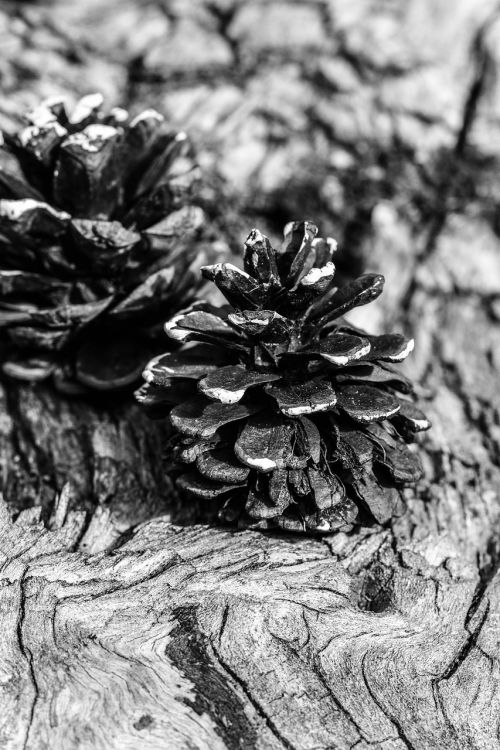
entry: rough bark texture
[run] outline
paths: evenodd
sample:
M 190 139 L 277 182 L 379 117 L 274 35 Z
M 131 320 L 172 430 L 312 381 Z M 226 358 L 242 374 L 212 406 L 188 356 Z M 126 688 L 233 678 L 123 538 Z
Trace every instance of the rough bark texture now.
M 136 107 L 154 104 L 193 134 L 208 175 L 205 203 L 227 238 L 241 241 L 250 223 L 275 234 L 286 219 L 307 216 L 340 240 L 344 274 L 369 269 L 387 275 L 387 291 L 377 303 L 361 310 L 355 321 L 375 333 L 398 326 L 416 336 L 416 351 L 406 366 L 419 383 L 434 427 L 422 444 L 427 476 L 415 492 L 406 492 L 409 512 L 389 528 L 310 539 L 191 526 L 171 502 L 160 462 L 163 426 L 147 424 L 130 405 L 109 408 L 57 401 L 47 389 L 1 385 L 0 458 L 5 498 L 1 524 L 0 746 L 8 748 L 207 748 L 495 750 L 500 744 L 500 393 L 500 225 L 498 221 L 500 138 L 500 10 L 492 0 L 413 0 L 403 3 L 363 0 L 285 2 L 90 0 L 85 3 L 56 0 L 49 4 L 3 3 L 0 9 L 0 126 L 7 127 L 42 94 L 104 90 L 111 102 Z

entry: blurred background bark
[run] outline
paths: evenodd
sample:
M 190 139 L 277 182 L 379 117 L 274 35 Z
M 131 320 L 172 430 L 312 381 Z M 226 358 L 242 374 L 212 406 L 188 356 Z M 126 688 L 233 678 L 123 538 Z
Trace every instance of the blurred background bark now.
M 0 384 L 0 460 L 5 498 L 15 517 L 4 517 L 5 607 L 3 658 L 5 717 L 0 736 L 8 747 L 287 748 L 482 749 L 499 747 L 500 489 L 500 179 L 500 6 L 491 0 L 303 0 L 184 0 L 55 0 L 43 3 L 4 3 L 0 4 L 0 128 L 11 129 L 25 109 L 51 94 L 80 95 L 101 89 L 110 103 L 136 110 L 153 105 L 192 135 L 206 176 L 203 201 L 215 225 L 236 253 L 252 225 L 277 238 L 286 220 L 309 218 L 340 241 L 339 267 L 344 276 L 372 270 L 386 275 L 386 291 L 377 303 L 361 310 L 355 322 L 375 333 L 398 328 L 416 337 L 416 349 L 405 365 L 418 382 L 434 427 L 422 443 L 427 479 L 407 494 L 409 513 L 387 529 L 311 540 L 168 525 L 168 518 L 183 521 L 161 468 L 162 426 L 150 426 L 134 408 L 123 404 L 112 410 L 55 400 L 49 390 Z

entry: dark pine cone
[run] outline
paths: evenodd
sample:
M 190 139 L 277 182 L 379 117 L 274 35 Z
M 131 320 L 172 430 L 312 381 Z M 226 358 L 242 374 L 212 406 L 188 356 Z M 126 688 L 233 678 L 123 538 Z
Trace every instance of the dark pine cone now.
M 190 203 L 200 177 L 185 134 L 174 131 L 157 111 L 148 110 L 131 119 L 122 108 L 103 113 L 101 94 L 85 96 L 69 113 L 61 100 L 46 101 L 27 118 L 30 124 L 14 136 L 4 135 L 0 153 L 0 338 L 4 373 L 19 378 L 38 381 L 54 374 L 56 385 L 70 393 L 91 388 L 103 390 L 126 387 L 137 380 L 146 361 L 159 350 L 157 343 L 163 320 L 192 300 L 198 277 L 189 267 L 203 246 L 197 241 L 204 218 L 201 208 Z
M 146 383 L 136 395 L 153 417 L 169 414 L 176 433 L 173 453 L 179 488 L 192 495 L 208 499 L 222 497 L 222 517 L 258 527 L 323 532 L 348 527 L 355 522 L 383 524 L 400 511 L 401 495 L 397 487 L 420 479 L 422 471 L 418 457 L 406 447 L 416 432 L 430 428 L 430 422 L 414 405 L 412 384 L 390 364 L 402 361 L 413 348 L 413 342 L 398 334 L 372 336 L 352 326 L 342 317 L 352 309 L 376 299 L 383 289 L 384 277 L 369 273 L 340 288 L 334 285 L 334 240 L 315 238 L 317 227 L 307 222 L 287 224 L 282 250 L 274 250 L 265 236 L 253 229 L 245 244 L 244 272 L 227 263 L 203 267 L 203 276 L 213 281 L 230 303 L 220 309 L 198 302 L 166 323 L 167 334 L 185 344 L 181 350 L 152 359 L 145 372 Z

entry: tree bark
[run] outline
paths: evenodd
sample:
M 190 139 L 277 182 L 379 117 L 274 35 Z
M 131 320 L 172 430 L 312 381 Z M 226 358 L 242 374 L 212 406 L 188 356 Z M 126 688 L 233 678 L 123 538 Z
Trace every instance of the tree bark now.
M 0 107 L 0 125 L 7 127 L 41 94 L 105 88 L 110 100 L 130 107 L 155 105 L 193 134 L 208 180 L 203 200 L 223 236 L 239 244 L 254 222 L 275 237 L 284 221 L 306 215 L 339 239 L 339 272 L 350 275 L 365 269 L 385 273 L 387 290 L 377 303 L 361 309 L 355 322 L 375 333 L 400 328 L 416 336 L 416 350 L 405 367 L 417 383 L 434 427 L 420 445 L 427 475 L 416 490 L 406 490 L 407 513 L 388 527 L 314 538 L 235 531 L 204 523 L 198 508 L 180 508 L 160 464 L 166 425 L 148 422 L 132 405 L 103 406 L 59 398 L 44 387 L 1 385 L 0 462 L 5 501 L 1 507 L 0 748 L 94 748 L 352 750 L 495 750 L 500 745 L 500 573 L 500 257 L 499 222 L 500 93 L 498 81 L 500 10 L 491 0 L 403 4 L 357 1 L 142 3 L 137 0 L 65 4 L 56 0 L 49 4 L 3 4 L 0 67 L 5 98 Z

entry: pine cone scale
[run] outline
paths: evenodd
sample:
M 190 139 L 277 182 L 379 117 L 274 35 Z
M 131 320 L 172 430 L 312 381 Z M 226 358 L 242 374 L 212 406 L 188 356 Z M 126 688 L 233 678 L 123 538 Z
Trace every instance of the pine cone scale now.
M 323 378 L 316 378 L 303 383 L 265 387 L 265 391 L 275 400 L 280 411 L 287 416 L 297 416 L 328 411 L 337 404 L 337 395 L 331 384 Z
M 234 491 L 234 485 L 220 482 L 213 482 L 198 474 L 188 473 L 180 477 L 178 483 L 180 488 L 188 492 L 195 497 L 198 497 L 205 500 L 209 500 L 217 498 L 230 492 Z
M 382 293 L 385 280 L 384 277 L 378 274 L 366 274 L 351 282 L 342 287 L 325 300 L 325 304 L 318 307 L 313 313 L 314 320 L 321 316 L 318 324 L 323 326 L 345 314 L 356 307 L 366 304 L 373 301 Z
M 239 463 L 230 449 L 226 446 L 225 448 L 214 449 L 203 452 L 196 460 L 196 466 L 199 472 L 208 479 L 212 481 L 216 481 L 232 485 L 240 485 L 246 481 L 250 472 L 250 468 L 243 466 Z
M 279 375 L 274 373 L 258 372 L 249 372 L 241 365 L 227 365 L 216 370 L 199 381 L 198 386 L 199 390 L 210 399 L 223 403 L 228 404 L 236 403 L 242 399 L 248 389 L 254 386 L 275 381 L 279 379 Z
M 232 422 L 247 418 L 256 411 L 257 407 L 239 403 L 228 405 L 210 401 L 201 395 L 183 403 L 173 409 L 170 416 L 173 425 L 183 433 L 190 436 L 203 438 L 210 437 L 221 427 Z
M 374 422 L 394 416 L 400 409 L 400 401 L 396 396 L 369 385 L 355 384 L 339 386 L 338 393 L 338 405 L 348 416 L 357 421 L 368 423 Z
M 345 366 L 358 360 L 365 360 L 371 349 L 371 344 L 369 340 L 358 336 L 341 333 L 337 333 L 329 336 L 320 343 L 319 353 L 322 358 L 335 365 Z
M 275 416 L 270 417 L 261 413 L 252 417 L 246 421 L 234 445 L 234 453 L 245 465 L 264 473 L 267 473 L 276 469 L 298 468 L 299 460 L 293 455 L 291 441 L 293 431 L 291 425 L 282 418 Z

